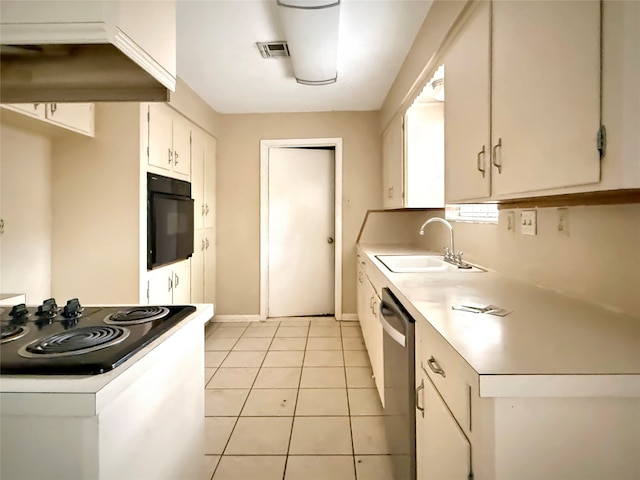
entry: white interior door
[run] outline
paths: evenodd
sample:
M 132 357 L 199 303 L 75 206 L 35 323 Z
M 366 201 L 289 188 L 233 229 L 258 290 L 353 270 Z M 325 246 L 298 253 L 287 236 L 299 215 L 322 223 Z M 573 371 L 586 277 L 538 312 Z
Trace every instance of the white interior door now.
M 268 286 L 268 317 L 334 314 L 334 150 L 310 148 L 273 148 L 269 148 L 268 208 L 269 212 L 268 243 Z

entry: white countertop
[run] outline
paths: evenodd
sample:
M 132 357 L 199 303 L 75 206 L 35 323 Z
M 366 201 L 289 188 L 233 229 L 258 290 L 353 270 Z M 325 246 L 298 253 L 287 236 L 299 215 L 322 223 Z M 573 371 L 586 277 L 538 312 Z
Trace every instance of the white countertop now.
M 374 255 L 390 254 L 431 253 L 406 245 L 358 244 L 359 250 L 387 279 L 391 290 L 417 321 L 428 321 L 479 375 L 521 376 L 526 375 L 574 375 L 576 382 L 580 383 L 580 376 L 607 375 L 630 375 L 624 380 L 634 383 L 633 391 L 640 391 L 640 318 L 624 315 L 529 284 L 509 278 L 490 270 L 483 273 L 391 273 Z M 497 305 L 513 312 L 503 317 L 452 310 L 451 306 L 458 304 L 480 306 Z
M 157 347 L 171 337 L 179 335 L 181 331 L 194 322 L 202 324 L 204 333 L 204 326 L 214 315 L 213 304 L 196 304 L 196 311 L 156 339 L 118 367 L 103 374 L 88 376 L 59 375 L 51 376 L 28 376 L 6 375 L 0 376 L 0 391 L 2 406 L 2 414 L 27 414 L 33 406 L 42 404 L 43 396 L 49 395 L 57 400 L 51 403 L 52 410 L 46 413 L 50 415 L 95 415 L 114 398 L 152 367 L 156 356 L 167 354 Z M 65 401 L 59 401 L 64 394 Z

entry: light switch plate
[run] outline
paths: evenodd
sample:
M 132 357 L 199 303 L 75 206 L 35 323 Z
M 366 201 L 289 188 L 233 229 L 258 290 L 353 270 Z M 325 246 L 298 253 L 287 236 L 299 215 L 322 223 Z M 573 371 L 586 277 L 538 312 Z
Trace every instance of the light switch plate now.
M 559 208 L 557 211 L 558 216 L 558 220 L 557 229 L 559 233 L 569 236 L 569 213 L 567 208 Z
M 515 215 L 513 211 L 510 211 L 506 213 L 506 217 L 507 231 L 514 232 L 515 230 Z
M 521 219 L 520 223 L 521 227 L 521 235 L 530 235 L 535 236 L 537 233 L 537 210 L 523 210 L 521 213 Z

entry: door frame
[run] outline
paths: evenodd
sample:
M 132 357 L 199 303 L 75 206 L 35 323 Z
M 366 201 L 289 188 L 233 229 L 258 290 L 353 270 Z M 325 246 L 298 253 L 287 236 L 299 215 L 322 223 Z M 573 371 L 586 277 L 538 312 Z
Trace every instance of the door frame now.
M 335 247 L 334 254 L 334 308 L 336 320 L 342 320 L 342 179 L 342 138 L 308 138 L 300 139 L 260 140 L 260 320 L 266 320 L 268 312 L 268 297 L 269 287 L 268 283 L 269 261 L 268 255 L 269 249 L 268 195 L 269 149 L 283 147 L 334 147 L 334 243 Z

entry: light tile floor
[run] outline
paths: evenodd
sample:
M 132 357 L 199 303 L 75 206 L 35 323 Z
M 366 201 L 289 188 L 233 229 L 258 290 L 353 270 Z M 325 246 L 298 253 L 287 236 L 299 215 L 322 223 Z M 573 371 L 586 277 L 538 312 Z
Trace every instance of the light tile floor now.
M 384 434 L 381 407 L 359 325 L 354 322 L 337 322 L 333 319 L 319 318 L 289 318 L 257 323 L 211 323 L 206 327 L 205 359 L 206 464 L 211 480 L 393 480 Z

